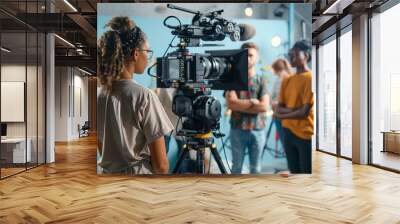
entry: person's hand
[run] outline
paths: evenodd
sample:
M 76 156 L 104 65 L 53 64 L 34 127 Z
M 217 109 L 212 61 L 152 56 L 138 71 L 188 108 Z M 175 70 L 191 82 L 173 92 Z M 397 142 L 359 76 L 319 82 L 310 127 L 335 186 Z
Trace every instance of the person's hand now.
M 158 97 L 161 93 L 160 88 L 155 88 L 154 91 Z
M 250 100 L 252 104 L 252 105 L 260 103 L 261 102 L 257 99 L 250 99 Z
M 274 111 L 273 116 L 273 117 L 277 119 L 281 119 L 281 115 L 276 111 Z
M 235 91 L 227 91 L 227 93 L 228 97 L 232 100 L 237 100 L 238 98 L 238 97 Z
M 232 110 L 228 109 L 224 112 L 224 116 L 230 116 L 232 112 Z

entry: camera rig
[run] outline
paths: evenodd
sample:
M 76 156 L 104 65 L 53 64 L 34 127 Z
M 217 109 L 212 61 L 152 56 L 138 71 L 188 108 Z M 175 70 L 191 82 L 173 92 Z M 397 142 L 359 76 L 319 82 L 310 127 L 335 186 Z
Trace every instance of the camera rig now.
M 164 26 L 172 29 L 171 34 L 180 38 L 179 43 L 175 46 L 169 45 L 178 49 L 157 59 L 157 88 L 176 88 L 177 92 L 173 99 L 172 110 L 180 119 L 184 119 L 181 129 L 177 132 L 177 136 L 183 136 L 187 141 L 179 156 L 178 162 L 173 172 L 177 174 L 180 165 L 190 149 L 197 150 L 196 173 L 204 173 L 204 149 L 209 147 L 222 173 L 227 173 L 213 141 L 213 136 L 221 139 L 224 135 L 220 133 L 221 104 L 215 97 L 211 96 L 211 90 L 248 90 L 247 63 L 248 49 L 207 51 L 203 53 L 190 53 L 188 47 L 219 46 L 214 44 L 202 44 L 201 41 L 223 41 L 227 35 L 233 41 L 242 40 L 241 33 L 243 27 L 232 21 L 222 18 L 223 9 L 205 13 L 190 10 L 169 4 L 166 7 L 193 14 L 192 24 L 184 24 L 175 16 L 169 16 L 163 21 Z M 171 25 L 166 22 L 173 18 L 178 21 L 179 25 Z

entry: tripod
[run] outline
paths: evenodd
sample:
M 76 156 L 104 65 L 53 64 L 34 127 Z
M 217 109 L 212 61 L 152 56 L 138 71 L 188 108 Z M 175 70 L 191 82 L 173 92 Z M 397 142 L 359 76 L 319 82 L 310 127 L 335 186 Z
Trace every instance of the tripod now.
M 281 153 L 278 152 L 278 141 L 281 140 L 282 142 L 282 137 L 283 136 L 279 135 L 279 139 L 276 139 L 275 142 L 275 150 L 269 147 L 268 146 L 268 141 L 271 134 L 272 128 L 275 125 L 274 120 L 272 120 L 269 126 L 266 137 L 266 142 L 262 152 L 261 158 L 263 158 L 266 150 L 274 150 L 275 154 L 274 157 L 276 158 L 280 157 L 284 157 L 285 156 L 285 152 Z M 275 131 L 278 132 L 278 130 Z
M 189 139 L 186 144 L 184 144 L 180 152 L 177 163 L 173 170 L 174 174 L 178 173 L 180 167 L 183 161 L 189 153 L 189 150 L 195 150 L 196 154 L 195 173 L 200 174 L 205 174 L 205 163 L 204 159 L 205 149 L 209 148 L 213 157 L 217 163 L 221 173 L 224 174 L 228 174 L 224 166 L 220 155 L 217 149 L 216 144 L 213 143 L 213 139 L 211 136 L 211 132 L 207 134 L 200 134 L 193 137 L 189 137 Z M 210 169 L 210 167 L 207 168 Z

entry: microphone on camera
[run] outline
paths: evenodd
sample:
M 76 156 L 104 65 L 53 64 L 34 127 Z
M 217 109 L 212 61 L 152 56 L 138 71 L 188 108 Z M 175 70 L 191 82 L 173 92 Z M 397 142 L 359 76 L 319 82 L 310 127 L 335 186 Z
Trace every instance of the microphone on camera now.
M 254 35 L 255 37 L 256 32 L 256 28 L 254 26 L 246 24 L 238 24 L 238 25 L 240 29 L 240 41 L 245 41 L 251 39 Z

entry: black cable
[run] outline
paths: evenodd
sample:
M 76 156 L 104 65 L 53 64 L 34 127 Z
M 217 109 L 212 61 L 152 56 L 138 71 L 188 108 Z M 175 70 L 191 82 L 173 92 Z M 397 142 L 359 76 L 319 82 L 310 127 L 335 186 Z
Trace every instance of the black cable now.
M 158 76 L 151 74 L 151 70 L 156 64 L 157 66 L 157 62 L 156 62 L 147 69 L 147 74 L 151 77 L 155 78 L 159 78 Z M 167 28 L 175 27 L 173 26 L 167 25 L 165 22 L 171 17 L 173 17 L 177 19 L 179 23 L 179 30 L 181 26 L 181 23 L 179 19 L 177 17 L 173 16 L 170 16 L 168 17 L 164 20 L 164 26 L 169 27 Z M 169 49 L 172 45 L 173 42 L 176 37 L 176 35 L 174 35 L 174 36 L 170 42 L 162 57 L 166 57 L 165 56 Z
M 168 16 L 163 22 L 164 26 L 165 26 L 171 29 L 176 29 L 174 30 L 178 29 L 180 30 L 182 26 L 182 24 L 178 17 L 172 16 Z M 179 26 L 173 26 L 166 24 L 166 21 L 171 18 L 175 18 L 179 23 Z M 164 58 L 166 54 L 171 46 L 172 42 L 173 42 L 177 35 L 174 35 L 174 36 L 169 44 L 167 49 L 166 50 L 163 55 Z
M 147 74 L 151 77 L 155 78 L 159 78 L 155 75 L 151 74 L 151 70 L 156 64 L 157 66 L 157 62 L 154 63 L 154 64 L 150 66 L 147 70 Z
M 147 74 L 151 77 L 156 78 L 161 78 L 155 75 L 151 74 L 151 69 L 158 64 L 157 63 L 156 61 L 154 64 L 150 66 L 147 70 Z M 172 43 L 176 37 L 176 35 L 175 35 L 170 42 L 162 57 L 164 58 L 169 49 L 172 45 Z
M 169 16 L 165 18 L 163 22 L 163 25 L 168 28 L 177 30 L 177 29 L 181 30 L 182 24 L 179 18 L 175 16 Z M 165 22 L 170 19 L 173 18 L 177 20 L 179 24 L 180 25 L 176 26 L 169 25 Z
M 174 36 L 170 42 L 167 48 L 162 57 L 166 57 L 165 56 L 169 49 L 172 45 L 172 43 L 176 37 L 176 35 L 174 35 Z

